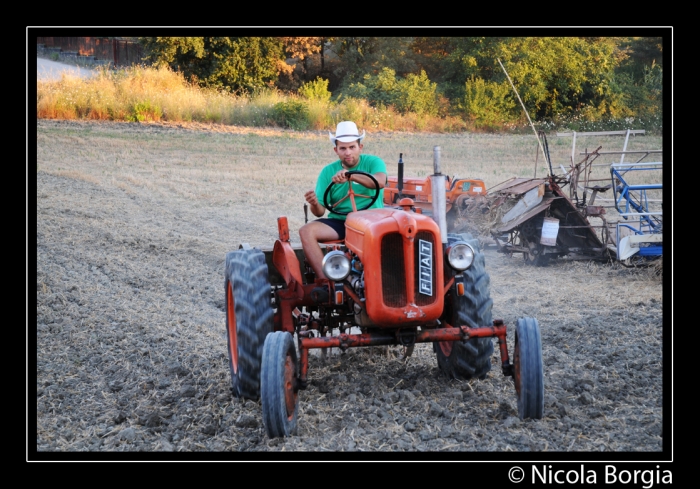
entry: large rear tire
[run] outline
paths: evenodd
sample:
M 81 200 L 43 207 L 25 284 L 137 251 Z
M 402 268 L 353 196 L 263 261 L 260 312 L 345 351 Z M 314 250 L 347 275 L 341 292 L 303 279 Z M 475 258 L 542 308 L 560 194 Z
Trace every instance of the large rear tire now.
M 544 399 L 544 390 L 543 367 L 540 330 L 537 320 L 533 318 L 519 318 L 516 324 L 514 354 L 514 379 L 518 402 L 518 412 L 520 419 L 530 418 L 535 419 L 541 419 L 543 415 Z
M 271 438 L 290 436 L 296 434 L 297 430 L 298 404 L 298 385 L 297 381 L 298 369 L 297 355 L 292 335 L 287 332 L 278 331 L 270 334 L 265 339 L 263 351 L 261 390 L 263 421 L 267 435 Z
M 253 249 L 229 252 L 226 256 L 225 301 L 227 339 L 232 392 L 235 397 L 258 399 L 260 395 L 260 376 L 263 342 L 268 333 L 273 331 L 273 311 L 270 298 L 271 288 L 268 277 L 268 271 L 264 255 L 261 251 Z
M 487 326 L 492 325 L 492 309 L 493 303 L 490 297 L 490 278 L 485 269 L 485 258 L 479 247 L 478 240 L 472 238 L 468 233 L 459 235 L 455 234 L 448 234 L 448 245 L 458 240 L 463 240 L 472 245 L 475 251 L 474 261 L 470 268 L 464 271 L 464 296 L 458 296 L 453 289 L 448 292 L 445 301 L 445 309 L 441 319 L 454 327 L 465 325 L 470 327 Z M 494 351 L 492 338 L 473 338 L 467 341 L 439 342 L 432 343 L 440 370 L 450 377 L 462 379 L 478 378 L 484 379 L 491 368 L 491 357 Z

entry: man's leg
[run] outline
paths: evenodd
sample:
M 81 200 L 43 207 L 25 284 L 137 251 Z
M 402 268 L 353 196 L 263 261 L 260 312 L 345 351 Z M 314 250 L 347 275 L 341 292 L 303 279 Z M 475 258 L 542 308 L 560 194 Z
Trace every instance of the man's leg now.
M 325 275 L 322 270 L 322 261 L 324 255 L 319 245 L 319 241 L 328 241 L 340 239 L 338 233 L 330 226 L 318 221 L 310 221 L 300 228 L 299 232 L 303 249 L 307 260 L 315 273 L 317 278 L 326 279 Z

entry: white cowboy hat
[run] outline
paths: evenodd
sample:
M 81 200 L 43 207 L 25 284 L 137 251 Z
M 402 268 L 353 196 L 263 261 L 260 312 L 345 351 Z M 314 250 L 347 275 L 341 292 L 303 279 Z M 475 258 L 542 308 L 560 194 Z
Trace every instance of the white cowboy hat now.
M 337 124 L 336 130 L 336 134 L 334 136 L 329 130 L 329 136 L 330 140 L 334 143 L 337 141 L 346 142 L 350 142 L 358 140 L 361 142 L 365 135 L 364 129 L 361 135 L 360 135 L 355 123 L 350 121 L 344 121 Z

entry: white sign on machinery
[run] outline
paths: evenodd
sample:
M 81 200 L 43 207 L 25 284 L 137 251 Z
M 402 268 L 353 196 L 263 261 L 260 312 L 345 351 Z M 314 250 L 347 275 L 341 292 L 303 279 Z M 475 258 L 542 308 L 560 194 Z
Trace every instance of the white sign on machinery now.
M 556 246 L 556 239 L 558 234 L 559 226 L 559 220 L 554 218 L 544 218 L 544 220 L 540 240 L 540 244 L 548 246 Z

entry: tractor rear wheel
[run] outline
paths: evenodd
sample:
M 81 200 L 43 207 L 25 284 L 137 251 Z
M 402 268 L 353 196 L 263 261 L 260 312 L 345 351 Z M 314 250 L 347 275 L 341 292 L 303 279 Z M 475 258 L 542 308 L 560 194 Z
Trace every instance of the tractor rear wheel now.
M 459 235 L 455 234 L 448 234 L 448 245 L 458 240 L 463 240 L 472 245 L 475 251 L 474 261 L 470 268 L 463 272 L 464 280 L 464 296 L 458 296 L 452 288 L 447 294 L 442 320 L 454 327 L 464 325 L 471 327 L 486 326 L 492 325 L 492 309 L 493 303 L 490 297 L 490 278 L 485 269 L 485 258 L 479 247 L 478 240 L 472 238 L 469 233 Z M 439 342 L 432 343 L 436 354 L 439 368 L 449 377 L 464 379 L 478 378 L 484 379 L 491 368 L 491 358 L 494 350 L 492 338 L 473 338 L 467 341 Z
M 298 386 L 297 382 L 298 368 L 297 354 L 292 335 L 287 332 L 280 331 L 269 334 L 266 338 L 264 343 L 262 365 L 261 394 L 263 421 L 267 435 L 271 438 L 290 436 L 296 434 L 297 428 L 298 404 Z
M 516 324 L 514 354 L 514 380 L 518 402 L 518 412 L 520 419 L 530 418 L 535 419 L 541 419 L 543 415 L 544 399 L 544 386 L 540 326 L 535 318 L 519 318 Z
M 267 334 L 273 331 L 273 310 L 270 299 L 271 287 L 268 277 L 268 271 L 264 255 L 261 251 L 253 249 L 229 252 L 226 256 L 225 297 L 226 325 L 232 392 L 235 397 L 258 399 L 260 395 L 260 373 L 263 343 Z

